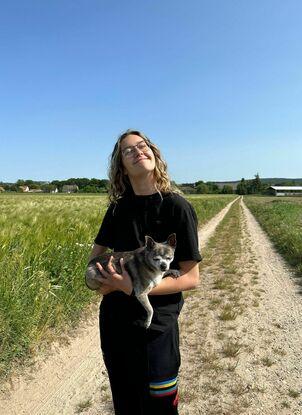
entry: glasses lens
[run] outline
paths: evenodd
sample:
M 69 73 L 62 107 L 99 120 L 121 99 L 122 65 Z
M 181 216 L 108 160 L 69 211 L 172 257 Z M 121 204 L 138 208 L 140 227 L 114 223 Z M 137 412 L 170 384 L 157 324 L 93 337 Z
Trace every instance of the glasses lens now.
M 136 145 L 127 147 L 123 150 L 122 151 L 123 156 L 128 157 L 130 157 L 134 155 L 135 149 L 136 148 L 141 151 L 145 151 L 149 149 L 148 145 L 143 141 Z
M 142 150 L 146 150 L 147 146 L 145 142 L 142 142 L 138 144 L 137 147 L 138 149 L 144 151 Z
M 127 148 L 123 150 L 122 149 L 122 154 L 126 157 L 127 157 L 131 156 L 133 152 L 133 148 L 127 147 L 129 148 Z

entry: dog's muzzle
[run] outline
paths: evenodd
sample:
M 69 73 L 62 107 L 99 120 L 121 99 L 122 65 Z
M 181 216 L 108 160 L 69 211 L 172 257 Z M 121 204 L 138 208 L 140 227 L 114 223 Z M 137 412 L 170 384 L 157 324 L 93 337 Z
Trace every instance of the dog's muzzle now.
M 167 264 L 163 263 L 160 265 L 160 269 L 163 271 L 166 271 L 168 268 Z

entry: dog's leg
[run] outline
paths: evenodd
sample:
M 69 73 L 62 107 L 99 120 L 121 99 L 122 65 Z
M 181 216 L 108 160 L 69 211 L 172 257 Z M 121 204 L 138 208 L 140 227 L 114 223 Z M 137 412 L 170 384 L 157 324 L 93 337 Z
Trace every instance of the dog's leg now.
M 100 272 L 97 270 L 95 266 L 89 265 L 86 271 L 85 278 L 86 286 L 92 290 L 96 290 L 99 289 L 102 285 L 102 284 L 99 280 L 101 276 Z
M 150 326 L 153 315 L 153 309 L 150 303 L 147 293 L 143 293 L 137 296 L 138 301 L 143 305 L 147 312 L 147 318 L 144 324 L 145 328 L 147 328 Z
M 180 275 L 180 271 L 178 270 L 168 269 L 170 270 L 165 271 L 163 275 L 163 277 L 168 276 L 170 276 L 174 278 L 178 278 Z

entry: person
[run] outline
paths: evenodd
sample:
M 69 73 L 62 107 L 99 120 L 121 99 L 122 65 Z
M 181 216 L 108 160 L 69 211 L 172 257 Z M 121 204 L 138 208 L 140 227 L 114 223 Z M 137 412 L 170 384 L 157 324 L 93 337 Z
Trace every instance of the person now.
M 177 242 L 174 259 L 169 268 L 181 271 L 178 279 L 168 275 L 149 294 L 150 302 L 155 312 L 149 329 L 143 327 L 146 316 L 146 312 L 133 293 L 132 283 L 121 259 L 122 273 L 118 274 L 114 269 L 110 260 L 106 270 L 98 263 L 102 285 L 101 292 L 103 296 L 100 306 L 99 322 L 102 354 L 109 377 L 115 415 L 178 415 L 178 374 L 180 362 L 178 317 L 183 305 L 182 291 L 190 290 L 197 287 L 199 280 L 198 262 L 202 259 L 198 248 L 197 217 L 191 204 L 173 189 L 167 171 L 167 166 L 157 146 L 142 132 L 134 130 L 126 130 L 118 139 L 112 152 L 109 170 L 110 187 L 109 192 L 110 204 L 106 212 L 93 246 L 90 259 L 104 253 L 108 248 L 116 252 L 130 251 L 145 245 L 145 235 L 150 235 L 156 242 L 164 242 L 171 233 L 176 233 Z

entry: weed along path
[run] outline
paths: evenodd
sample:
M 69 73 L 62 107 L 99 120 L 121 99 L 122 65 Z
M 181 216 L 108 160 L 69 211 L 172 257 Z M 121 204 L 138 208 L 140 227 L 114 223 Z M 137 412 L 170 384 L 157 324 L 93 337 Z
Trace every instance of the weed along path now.
M 199 239 L 204 259 L 200 265 L 201 277 L 200 286 L 195 290 L 185 294 L 186 300 L 180 318 L 182 363 L 180 377 L 180 415 L 257 414 L 302 414 L 301 380 L 302 364 L 302 296 L 298 294 L 291 272 L 273 248 L 268 239 L 239 197 L 231 203 L 199 230 Z M 70 415 L 80 413 L 91 415 L 113 415 L 109 384 L 100 353 L 97 314 L 96 308 L 92 317 L 78 329 L 67 345 L 54 345 L 47 359 L 39 358 L 36 365 L 24 375 L 13 380 L 10 387 L 3 388 L 0 398 L 0 413 L 8 415 Z
M 181 398 L 180 413 L 184 415 L 237 414 L 264 415 L 279 414 L 302 414 L 302 297 L 296 284 L 292 272 L 276 252 L 264 232 L 241 200 L 235 203 L 218 226 L 215 233 L 203 250 L 204 260 L 201 265 L 201 280 L 200 287 L 188 295 L 180 318 L 181 330 L 182 363 L 180 381 Z

